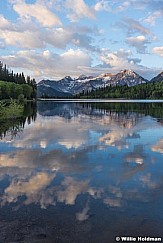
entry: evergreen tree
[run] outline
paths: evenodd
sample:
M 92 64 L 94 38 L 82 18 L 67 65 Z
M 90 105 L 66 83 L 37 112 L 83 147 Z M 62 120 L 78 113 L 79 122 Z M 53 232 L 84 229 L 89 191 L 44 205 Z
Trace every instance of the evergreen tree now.
M 0 99 L 16 98 L 17 99 L 19 95 L 25 95 L 23 96 L 29 99 L 31 99 L 36 98 L 37 88 L 36 82 L 35 79 L 31 79 L 30 76 L 27 76 L 27 82 L 26 80 L 23 72 L 21 73 L 16 73 L 16 74 L 12 71 L 10 71 L 8 70 L 6 65 L 2 65 L 4 64 L 0 61 Z M 6 83 L 11 83 L 11 85 L 9 84 Z M 21 86 L 16 86 L 19 85 Z

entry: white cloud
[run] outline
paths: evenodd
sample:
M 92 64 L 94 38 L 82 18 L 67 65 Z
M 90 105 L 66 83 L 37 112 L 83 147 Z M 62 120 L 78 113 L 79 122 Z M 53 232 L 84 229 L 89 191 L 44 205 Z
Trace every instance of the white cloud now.
M 70 25 L 65 27 L 45 28 L 40 28 L 39 29 L 35 21 L 31 26 L 31 22 L 23 22 L 19 24 L 18 23 L 14 25 L 9 22 L 5 19 L 0 25 L 1 32 L 0 37 L 4 42 L 8 46 L 13 46 L 21 48 L 21 49 L 26 48 L 30 49 L 37 48 L 43 48 L 48 45 L 60 49 L 65 49 L 68 45 L 75 46 L 86 49 L 90 51 L 97 51 L 96 47 L 92 45 L 93 40 L 93 36 L 99 34 L 98 29 L 90 28 L 83 27 Z
M 5 30 L 5 29 L 10 27 L 11 25 L 10 21 L 5 18 L 1 13 L 0 15 L 0 28 L 1 30 Z
M 23 48 L 30 48 L 28 49 L 35 48 L 41 48 L 45 47 L 44 43 L 41 41 L 39 32 L 26 31 L 20 32 L 21 31 L 16 31 L 4 30 L 1 34 L 0 38 L 3 39 L 6 45 L 10 45 Z
M 70 30 L 68 30 L 64 28 L 60 27 L 61 28 L 56 28 L 53 30 L 46 31 L 47 33 L 43 37 L 44 42 L 48 43 L 57 48 L 60 48 L 61 49 L 66 47 L 67 45 L 68 44 L 72 42 L 73 36 L 73 32 Z
M 113 69 L 115 69 L 115 71 L 125 69 L 127 67 L 129 69 L 134 69 L 136 64 L 127 58 L 131 57 L 132 53 L 130 50 L 127 50 L 121 49 L 115 52 L 108 52 L 106 51 L 102 52 L 101 57 L 100 57 L 102 62 L 108 65 Z
M 130 45 L 136 48 L 137 52 L 140 53 L 145 53 L 146 48 L 146 44 L 150 42 L 146 39 L 146 37 L 142 35 L 141 36 L 131 37 L 127 38 L 126 42 Z
M 151 25 L 155 25 L 156 20 L 159 18 L 163 17 L 163 10 L 159 10 L 157 11 L 156 11 L 152 13 L 146 18 L 145 19 L 144 21 L 149 24 Z
M 91 59 L 88 54 L 83 51 L 79 49 L 76 50 L 70 49 L 65 52 L 59 55 L 60 54 L 53 53 L 49 50 L 44 51 L 42 52 L 38 52 L 34 50 L 26 51 L 27 50 L 17 52 L 15 55 L 9 56 L 4 56 L 0 59 L 9 65 L 9 66 L 15 68 L 13 67 L 20 68 L 18 67 L 24 68 L 32 72 L 35 77 L 44 78 L 48 77 L 53 79 L 58 76 L 59 77 L 67 76 L 68 75 L 77 76 L 81 74 L 82 72 L 82 66 L 90 66 L 91 64 Z
M 100 0 L 102 1 L 97 2 L 94 7 L 95 11 L 108 11 L 108 12 L 112 11 L 112 9 L 108 1 L 104 0 Z
M 153 53 L 154 53 L 162 57 L 163 57 L 163 46 L 159 46 L 161 47 L 154 47 L 153 49 Z
M 38 172 L 36 175 L 32 176 L 28 179 L 26 178 L 22 179 L 14 180 L 12 182 L 5 190 L 5 192 L 3 196 L 3 203 L 9 202 L 16 202 L 19 196 L 25 195 L 27 197 L 27 201 L 31 201 L 31 198 L 47 187 L 55 177 L 55 174 L 51 174 L 51 175 L 45 172 Z
M 67 47 L 69 45 L 80 47 L 86 49 L 90 51 L 96 51 L 97 48 L 96 47 L 92 45 L 93 39 L 93 37 L 91 36 L 97 35 L 99 34 L 97 29 L 91 28 L 87 28 L 83 26 L 84 27 L 69 25 L 71 26 L 64 27 L 60 27 L 53 29 L 49 30 L 45 30 L 45 33 L 41 34 L 40 33 L 42 41 L 46 44 L 49 44 L 56 48 L 63 49 Z
M 36 149 L 35 151 L 33 150 L 29 152 L 30 151 L 25 150 L 21 150 L 14 153 L 4 154 L 2 154 L 0 156 L 0 167 L 13 167 L 21 169 L 26 168 L 31 169 L 35 168 L 34 160 L 36 160 L 38 155 L 38 151 Z M 24 159 L 19 159 L 22 158 Z
M 89 181 L 88 180 L 82 181 L 78 181 L 71 177 L 66 177 L 62 183 L 63 188 L 64 189 L 57 192 L 57 197 L 59 202 L 65 202 L 65 204 L 71 205 L 75 204 L 75 201 L 78 195 L 79 195 L 86 192 L 88 189 L 88 185 Z
M 90 67 L 85 68 L 85 70 L 88 74 L 88 71 L 90 74 L 94 72 L 100 74 L 100 73 L 109 72 L 114 74 L 124 69 L 129 69 L 133 70 L 142 76 L 149 80 L 155 76 L 159 74 L 158 73 L 162 71 L 162 69 L 160 68 L 149 68 L 145 66 L 141 65 L 141 61 L 143 61 L 139 58 L 134 57 L 131 50 L 119 49 L 118 51 L 112 52 L 111 50 L 103 49 L 102 49 L 99 57 L 102 63 L 94 67 Z
M 65 5 L 66 9 L 70 9 L 72 11 L 66 16 L 71 20 L 69 21 L 75 22 L 82 18 L 88 18 L 95 19 L 95 15 L 93 9 L 92 9 L 86 4 L 84 0 L 66 0 L 66 1 Z
M 30 17 L 34 17 L 39 23 L 45 27 L 51 27 L 55 25 L 62 25 L 62 24 L 58 17 L 52 12 L 47 8 L 44 6 L 40 4 L 30 4 L 22 3 L 18 3 L 13 5 L 13 9 L 22 17 L 26 19 L 29 19 Z

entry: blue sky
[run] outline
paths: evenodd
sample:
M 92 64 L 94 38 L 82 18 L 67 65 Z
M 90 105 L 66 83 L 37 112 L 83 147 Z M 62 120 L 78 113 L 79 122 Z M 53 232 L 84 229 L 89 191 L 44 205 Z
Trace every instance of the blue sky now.
M 163 33 L 162 29 L 163 23 L 163 1 L 159 0 L 132 0 L 128 1 L 116 0 L 37 0 L 0 0 L 0 59 L 16 72 L 21 71 L 36 78 L 38 81 L 43 78 L 58 79 L 67 75 L 74 77 L 84 74 L 89 75 L 96 75 L 107 72 L 116 73 L 123 69 L 131 69 L 149 79 L 161 72 L 163 68 Z

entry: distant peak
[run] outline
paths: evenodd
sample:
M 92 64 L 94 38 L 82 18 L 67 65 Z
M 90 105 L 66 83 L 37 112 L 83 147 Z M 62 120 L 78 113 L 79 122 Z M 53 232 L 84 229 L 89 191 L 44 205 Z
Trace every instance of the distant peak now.
M 94 77 L 92 76 L 87 76 L 83 74 L 79 76 L 76 80 L 81 80 L 90 79 Z
M 72 76 L 65 76 L 64 79 L 70 80 L 74 80 L 70 77 Z
M 110 73 L 103 73 L 98 77 L 110 77 L 114 75 Z
M 129 70 L 125 69 L 120 71 L 122 72 L 120 73 L 128 74 L 126 75 L 130 75 L 136 72 L 132 71 L 134 70 L 128 69 Z

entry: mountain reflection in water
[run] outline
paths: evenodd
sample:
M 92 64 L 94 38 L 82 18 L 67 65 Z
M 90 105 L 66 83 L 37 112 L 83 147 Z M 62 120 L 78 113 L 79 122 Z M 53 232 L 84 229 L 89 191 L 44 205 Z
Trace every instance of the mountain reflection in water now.
M 1 136 L 0 145 L 0 202 L 1 206 L 0 213 L 0 242 L 33 242 L 37 241 L 44 242 L 115 242 L 115 236 L 152 236 L 163 237 L 163 191 L 163 103 L 136 103 L 132 104 L 122 103 L 78 103 L 38 102 L 37 109 L 37 119 L 35 113 L 34 118 L 25 122 L 16 136 Z

